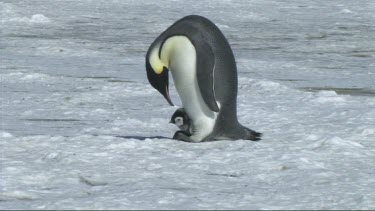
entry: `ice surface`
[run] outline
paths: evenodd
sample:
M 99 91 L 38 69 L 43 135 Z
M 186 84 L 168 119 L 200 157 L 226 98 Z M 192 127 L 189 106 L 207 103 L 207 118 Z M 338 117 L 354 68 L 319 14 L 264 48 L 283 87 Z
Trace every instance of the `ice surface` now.
M 356 1 L 261 1 L 121 1 L 111 0 L 41 1 L 1 0 L 0 5 L 1 51 L 0 76 L 0 115 L 1 119 L 0 138 L 0 209 L 375 209 L 375 24 L 375 4 L 370 0 Z M 238 115 L 241 123 L 264 134 L 263 141 L 257 142 L 240 140 L 192 144 L 170 140 L 177 128 L 167 122 L 177 107 L 170 107 L 160 94 L 149 85 L 145 74 L 144 57 L 149 45 L 158 34 L 178 19 L 189 14 L 204 15 L 216 23 L 227 37 L 235 53 L 239 74 Z M 181 105 L 172 82 L 171 94 L 174 104 Z

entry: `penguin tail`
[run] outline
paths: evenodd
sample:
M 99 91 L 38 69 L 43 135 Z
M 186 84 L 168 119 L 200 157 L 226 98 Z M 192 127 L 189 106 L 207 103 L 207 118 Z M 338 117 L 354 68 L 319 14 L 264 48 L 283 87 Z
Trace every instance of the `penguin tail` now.
M 248 134 L 248 138 L 246 139 L 253 141 L 257 141 L 261 140 L 262 134 L 262 133 L 257 132 L 253 130 L 246 128 Z
M 245 140 L 257 141 L 261 140 L 262 134 L 262 133 L 257 132 L 241 125 L 242 126 L 242 130 L 243 130 L 242 136 L 241 138 Z
M 246 127 L 240 124 L 235 128 L 237 129 L 232 130 L 225 135 L 223 136 L 230 138 L 234 140 L 241 139 L 246 140 L 257 141 L 261 140 L 262 134 L 262 133 L 257 132 Z

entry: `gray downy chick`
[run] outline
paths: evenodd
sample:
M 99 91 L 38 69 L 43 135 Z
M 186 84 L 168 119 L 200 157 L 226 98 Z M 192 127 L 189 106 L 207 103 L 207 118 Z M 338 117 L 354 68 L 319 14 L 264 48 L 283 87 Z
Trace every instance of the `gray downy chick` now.
M 171 123 L 175 124 L 180 130 L 184 132 L 188 135 L 190 136 L 192 133 L 192 129 L 190 119 L 189 117 L 183 108 L 178 108 L 172 116 L 170 122 Z

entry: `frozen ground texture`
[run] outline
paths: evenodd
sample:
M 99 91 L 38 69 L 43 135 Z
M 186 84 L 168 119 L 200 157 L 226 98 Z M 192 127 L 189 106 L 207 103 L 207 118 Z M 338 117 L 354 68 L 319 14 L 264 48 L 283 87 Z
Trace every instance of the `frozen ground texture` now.
M 0 189 L 0 209 L 278 209 L 375 209 L 375 4 L 372 0 L 354 1 L 265 1 L 261 0 L 241 1 L 110 1 L 103 0 L 41 1 L 0 0 L 1 52 L 1 105 L 0 150 L 1 154 Z M 179 18 L 189 14 L 201 14 L 213 20 L 224 32 L 232 46 L 237 60 L 239 75 L 238 116 L 243 125 L 264 133 L 263 141 L 253 142 L 240 140 L 193 144 L 175 141 L 170 139 L 177 127 L 168 124 L 169 118 L 176 108 L 170 107 L 160 94 L 147 83 L 144 67 L 144 55 L 149 45 L 158 34 Z M 175 104 L 181 105 L 173 86 L 170 91 Z

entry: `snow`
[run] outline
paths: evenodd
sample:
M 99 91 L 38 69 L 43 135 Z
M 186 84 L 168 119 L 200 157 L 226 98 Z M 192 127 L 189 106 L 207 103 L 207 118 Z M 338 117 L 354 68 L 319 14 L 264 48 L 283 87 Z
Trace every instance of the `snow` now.
M 0 1 L 1 22 L 0 105 L 0 209 L 375 209 L 375 65 L 374 61 L 375 51 L 375 5 L 369 0 L 358 2 L 340 1 L 223 1 L 164 1 L 160 2 L 85 0 L 67 1 L 59 0 L 52 2 Z M 257 143 L 243 140 L 210 142 L 194 144 L 176 141 L 171 138 L 178 127 L 168 124 L 170 117 L 180 104 L 172 81 L 170 87 L 172 101 L 178 106 L 170 107 L 161 95 L 148 84 L 144 64 L 145 51 L 156 36 L 176 20 L 188 14 L 205 15 L 216 23 L 227 37 L 235 53 L 239 73 L 238 116 L 241 123 L 264 134 L 263 139 Z

